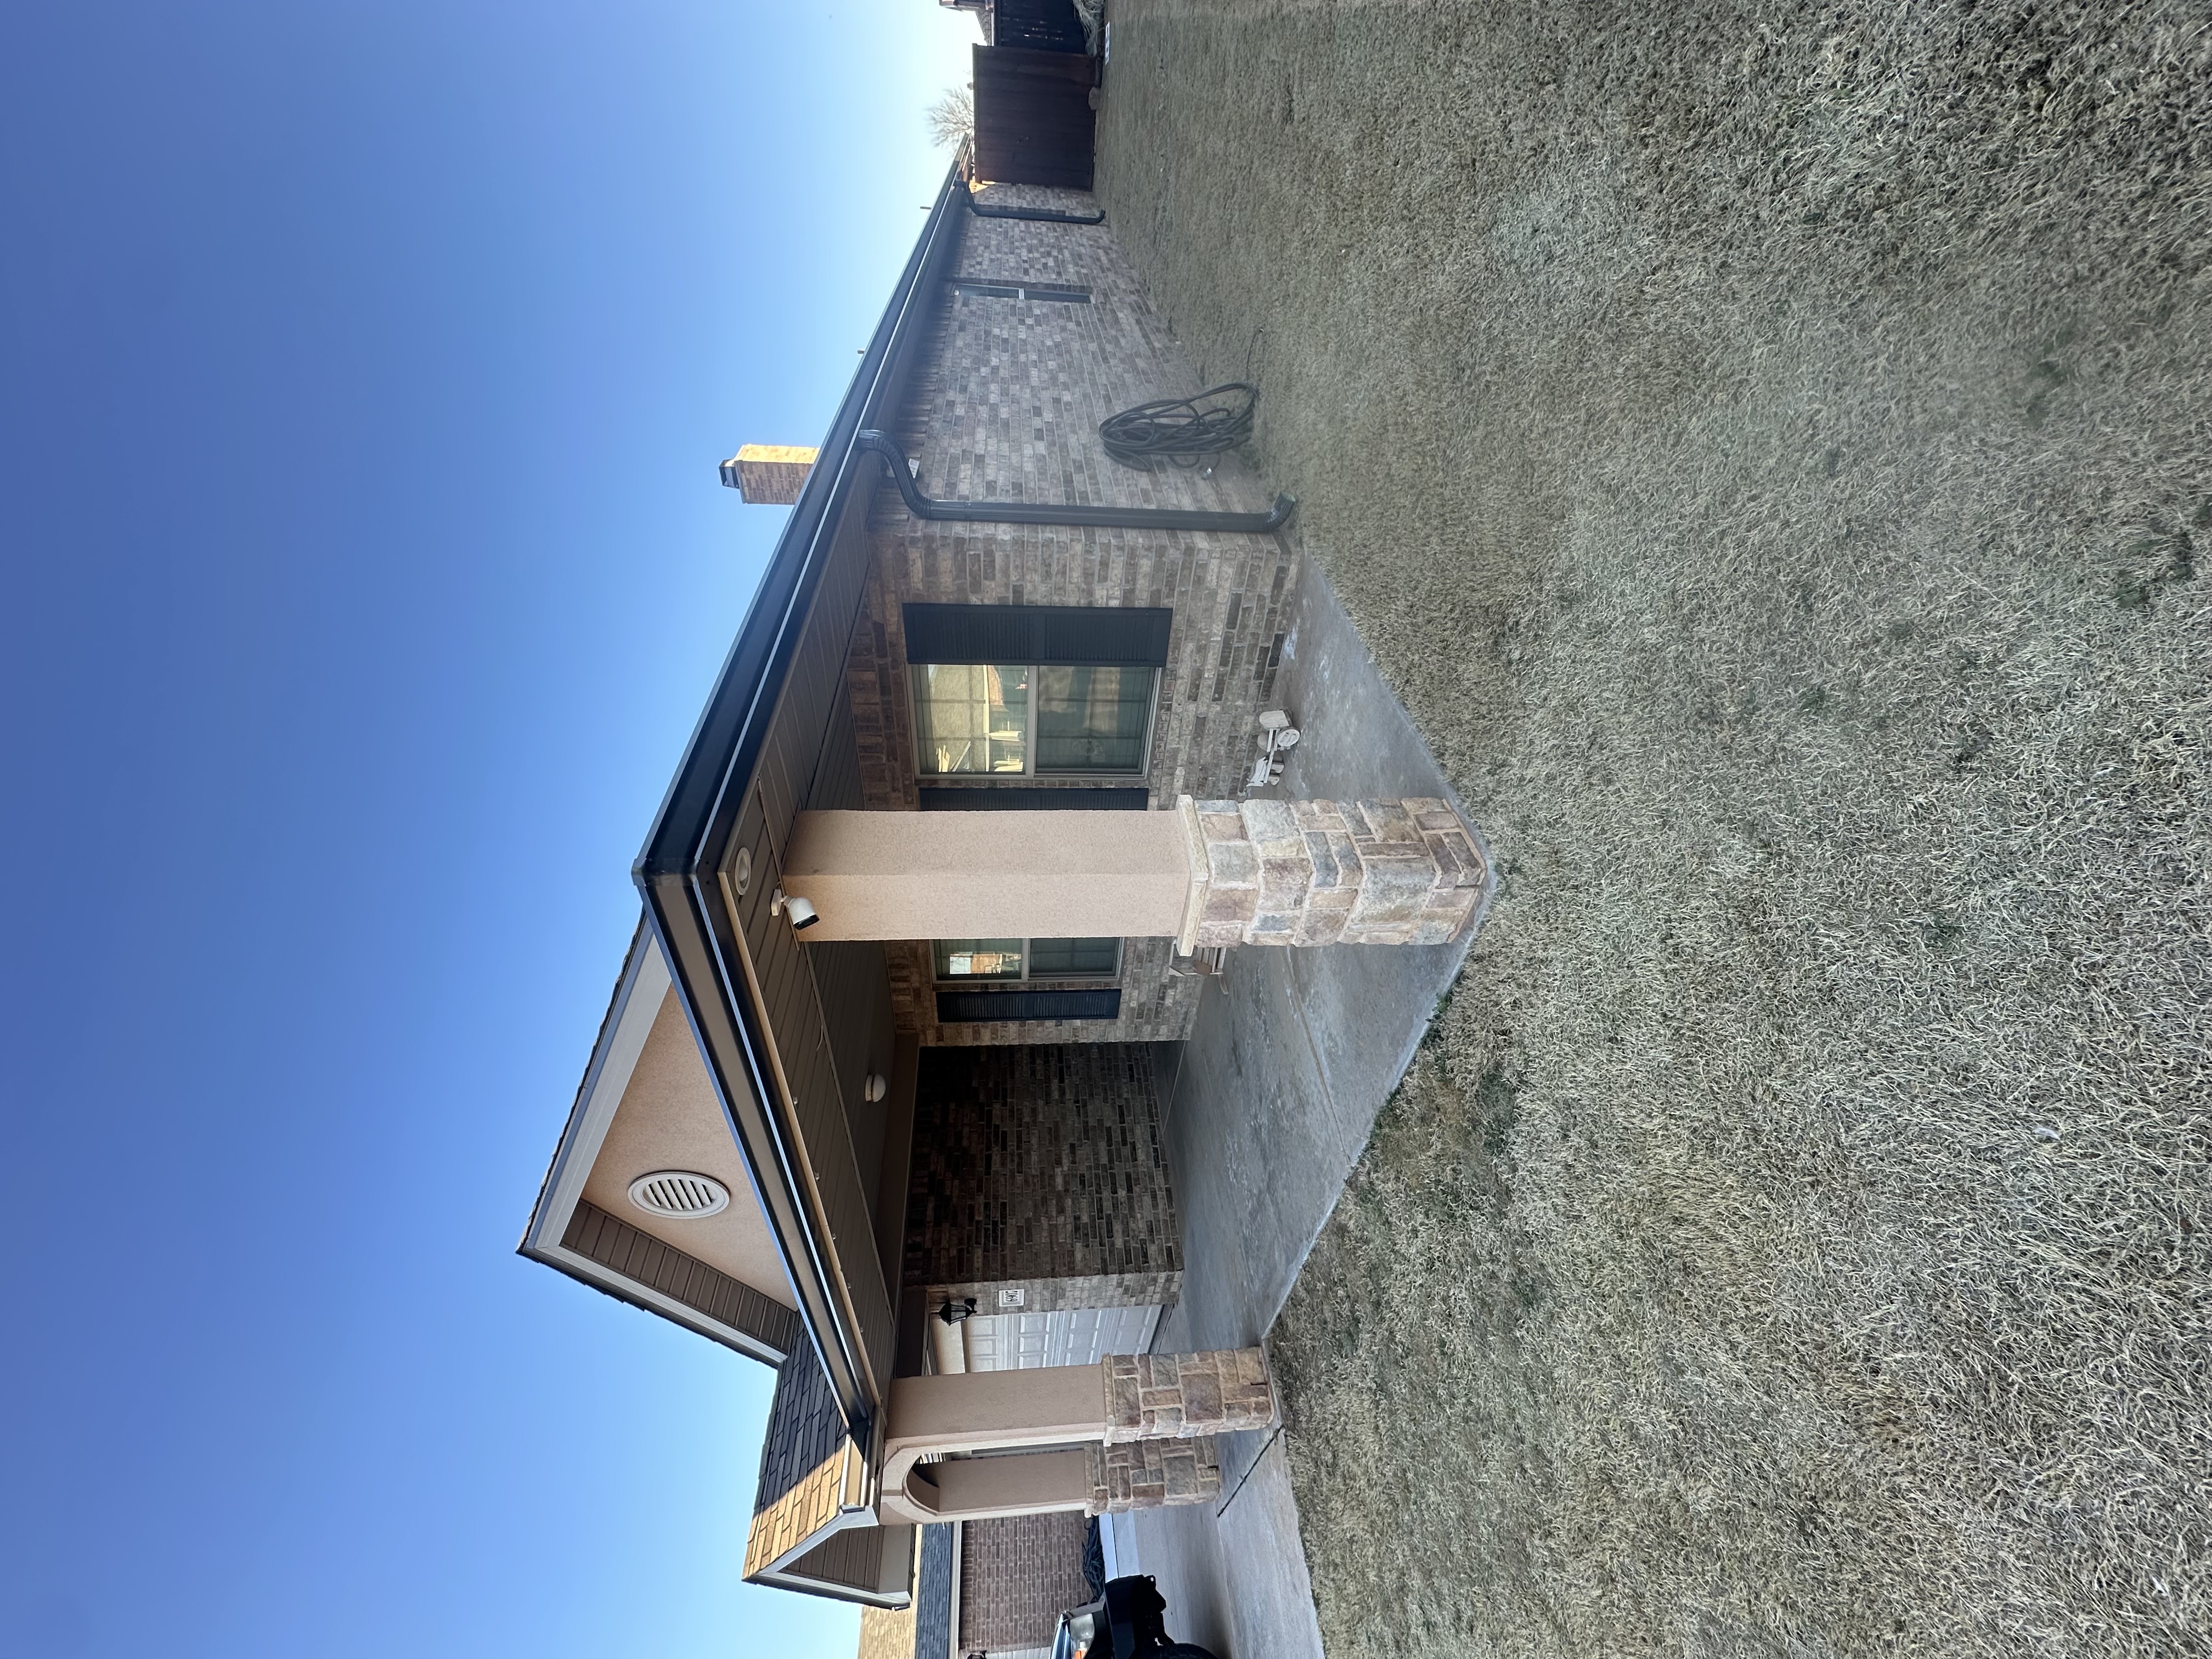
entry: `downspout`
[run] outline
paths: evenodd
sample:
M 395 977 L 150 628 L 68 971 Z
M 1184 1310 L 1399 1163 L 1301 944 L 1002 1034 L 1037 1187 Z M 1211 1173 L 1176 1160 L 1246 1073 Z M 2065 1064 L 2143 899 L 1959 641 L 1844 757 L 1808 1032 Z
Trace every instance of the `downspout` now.
M 1107 216 L 1103 210 L 1086 215 L 1051 209 L 980 204 L 975 199 L 973 185 L 973 137 L 963 141 L 955 161 L 955 169 L 961 181 L 962 191 L 971 214 L 976 216 L 1087 226 L 1103 224 Z
M 889 459 L 891 479 L 908 511 L 917 518 L 930 520 L 1215 532 L 1262 534 L 1273 533 L 1289 521 L 1297 506 L 1292 496 L 1279 494 L 1271 510 L 1263 514 L 1141 507 L 976 501 L 942 501 L 922 495 L 915 481 L 912 465 L 896 441 L 881 430 L 866 429 L 855 434 L 854 447 L 872 450 Z
M 1103 210 L 1088 215 L 1080 215 L 1057 210 L 983 204 L 977 203 L 971 190 L 967 194 L 969 211 L 976 216 L 1090 226 L 1103 224 L 1107 217 Z

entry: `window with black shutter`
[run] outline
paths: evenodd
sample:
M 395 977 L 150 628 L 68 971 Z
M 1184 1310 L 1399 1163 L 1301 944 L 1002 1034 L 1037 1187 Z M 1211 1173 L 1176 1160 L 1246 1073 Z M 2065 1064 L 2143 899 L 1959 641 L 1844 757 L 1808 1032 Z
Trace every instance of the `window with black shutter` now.
M 917 771 L 921 776 L 1065 777 L 1142 775 L 1146 771 L 1160 672 L 1166 661 L 1173 612 L 1163 608 L 915 605 L 904 607 L 907 653 L 913 690 Z

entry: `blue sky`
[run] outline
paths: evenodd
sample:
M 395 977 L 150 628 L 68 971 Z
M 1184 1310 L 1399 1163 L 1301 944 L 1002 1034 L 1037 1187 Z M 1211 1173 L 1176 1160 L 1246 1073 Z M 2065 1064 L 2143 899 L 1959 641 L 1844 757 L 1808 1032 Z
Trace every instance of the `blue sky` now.
M 636 915 L 627 870 L 782 519 L 719 487 L 714 463 L 744 441 L 813 442 L 826 425 L 943 171 L 921 111 L 964 71 L 973 26 L 927 0 L 803 4 L 24 3 L 0 67 L 0 775 L 5 776 L 0 1190 L 11 1250 L 0 1390 L 0 1652 L 41 1656 L 850 1654 L 854 1612 L 737 1582 L 769 1373 L 513 1255 Z

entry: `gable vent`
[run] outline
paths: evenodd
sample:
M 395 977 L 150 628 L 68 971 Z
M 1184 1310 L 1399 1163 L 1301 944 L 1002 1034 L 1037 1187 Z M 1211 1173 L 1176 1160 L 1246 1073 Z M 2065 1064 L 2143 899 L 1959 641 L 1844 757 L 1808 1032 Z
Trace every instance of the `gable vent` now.
M 652 1214 L 670 1218 L 697 1218 L 718 1213 L 728 1206 L 730 1192 L 723 1183 L 704 1174 L 677 1170 L 661 1170 L 640 1176 L 630 1183 L 627 1193 L 633 1205 Z

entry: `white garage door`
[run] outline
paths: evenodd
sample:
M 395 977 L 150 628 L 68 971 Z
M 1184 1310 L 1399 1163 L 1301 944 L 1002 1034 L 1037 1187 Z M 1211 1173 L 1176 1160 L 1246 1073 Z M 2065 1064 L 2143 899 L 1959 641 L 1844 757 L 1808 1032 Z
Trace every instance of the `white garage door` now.
M 963 1324 L 967 1366 L 971 1372 L 1095 1364 L 1107 1354 L 1142 1352 L 1149 1345 L 1161 1310 L 1156 1305 L 973 1316 Z

